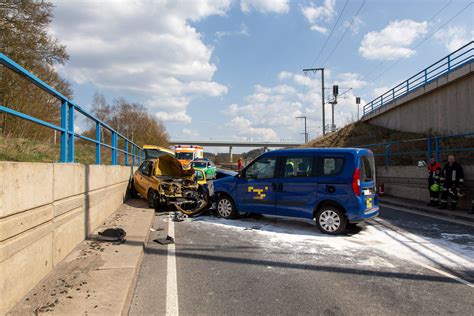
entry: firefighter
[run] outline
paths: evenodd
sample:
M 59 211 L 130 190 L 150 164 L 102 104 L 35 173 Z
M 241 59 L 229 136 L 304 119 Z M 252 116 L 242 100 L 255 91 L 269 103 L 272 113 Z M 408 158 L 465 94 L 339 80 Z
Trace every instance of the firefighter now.
M 440 176 L 442 167 L 440 163 L 437 162 L 434 158 L 430 158 L 428 169 L 429 176 L 428 177 L 428 186 L 430 194 L 430 201 L 427 206 L 438 206 L 439 204 L 440 181 Z
M 448 196 L 451 200 L 452 210 L 455 210 L 457 205 L 458 199 L 463 196 L 464 175 L 462 166 L 455 161 L 455 155 L 448 155 L 448 162 L 442 169 L 440 178 L 442 186 L 441 193 L 441 204 L 440 209 L 446 209 L 448 202 Z

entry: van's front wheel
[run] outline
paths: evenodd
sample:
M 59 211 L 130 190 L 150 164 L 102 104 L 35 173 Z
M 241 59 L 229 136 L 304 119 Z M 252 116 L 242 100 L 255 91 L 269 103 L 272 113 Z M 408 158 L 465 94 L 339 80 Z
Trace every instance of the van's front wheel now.
M 226 195 L 222 195 L 218 197 L 217 206 L 217 212 L 219 216 L 227 219 L 234 218 L 237 216 L 237 212 L 234 203 L 230 197 Z
M 331 206 L 324 206 L 316 213 L 316 224 L 319 230 L 324 233 L 328 234 L 335 235 L 342 233 L 345 229 L 347 224 L 347 220 L 345 217 L 343 212 L 339 209 L 335 207 Z

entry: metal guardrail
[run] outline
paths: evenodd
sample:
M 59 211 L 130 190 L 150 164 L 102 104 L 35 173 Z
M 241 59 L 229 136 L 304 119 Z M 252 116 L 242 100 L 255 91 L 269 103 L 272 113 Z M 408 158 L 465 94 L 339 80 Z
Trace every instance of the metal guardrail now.
M 405 95 L 414 90 L 429 83 L 435 79 L 469 63 L 474 60 L 474 40 L 465 45 L 416 74 L 368 103 L 363 108 L 363 114 L 366 115 L 388 103 L 393 101 L 398 98 Z
M 469 133 L 448 135 L 444 136 L 437 136 L 431 137 L 389 142 L 356 146 L 354 147 L 367 148 L 377 152 L 373 153 L 375 157 L 385 157 L 384 165 L 390 165 L 393 157 L 402 156 L 417 155 L 420 157 L 424 156 L 427 160 L 433 156 L 440 163 L 441 153 L 450 154 L 448 153 L 474 151 L 474 132 Z M 463 139 L 470 139 L 472 143 L 472 147 L 466 146 L 458 148 L 442 148 L 441 142 L 452 139 L 460 140 Z M 392 150 L 395 145 L 404 144 L 415 143 L 418 142 L 422 142 L 426 145 L 415 146 L 417 149 L 413 151 L 402 151 L 398 152 Z M 377 153 L 378 151 L 382 151 L 382 153 Z
M 118 152 L 124 153 L 124 164 L 129 166 L 129 157 L 131 157 L 131 165 L 134 166 L 136 158 L 139 165 L 144 157 L 144 152 L 141 147 L 121 134 L 106 123 L 100 120 L 47 84 L 6 56 L 0 52 L 0 64 L 15 72 L 55 98 L 61 101 L 61 127 L 45 121 L 17 111 L 0 104 L 0 111 L 49 128 L 61 132 L 60 143 L 60 162 L 74 162 L 74 143 L 75 137 L 94 143 L 96 146 L 96 164 L 101 164 L 101 145 L 112 150 L 111 165 L 118 165 Z M 88 137 L 74 132 L 74 115 L 76 111 L 95 122 L 96 126 L 96 137 L 93 139 Z M 100 128 L 105 128 L 111 132 L 111 144 L 104 143 L 101 139 Z M 118 148 L 118 138 L 124 139 L 125 143 L 124 148 Z

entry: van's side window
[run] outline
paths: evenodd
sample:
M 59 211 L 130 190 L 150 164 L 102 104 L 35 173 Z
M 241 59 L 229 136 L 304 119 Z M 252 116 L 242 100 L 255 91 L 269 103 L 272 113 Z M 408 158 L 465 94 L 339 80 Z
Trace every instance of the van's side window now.
M 276 162 L 276 157 L 261 157 L 251 165 L 245 170 L 245 179 L 265 179 L 274 177 Z
M 334 176 L 338 175 L 342 172 L 344 164 L 345 159 L 341 157 L 323 157 L 319 159 L 321 164 L 320 167 L 320 171 L 323 176 Z
M 313 157 L 285 157 L 284 160 L 284 178 L 299 177 L 308 177 L 312 175 L 312 168 L 313 162 L 312 164 Z

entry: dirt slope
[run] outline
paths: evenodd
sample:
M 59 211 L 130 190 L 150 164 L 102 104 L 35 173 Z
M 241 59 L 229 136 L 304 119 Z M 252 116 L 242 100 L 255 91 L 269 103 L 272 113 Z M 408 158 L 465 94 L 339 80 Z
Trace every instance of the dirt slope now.
M 357 122 L 348 125 L 337 131 L 316 139 L 312 140 L 303 147 L 346 147 L 357 146 L 376 143 L 381 143 L 389 141 L 405 140 L 426 137 L 425 135 L 421 134 L 402 132 L 381 127 L 362 122 Z

